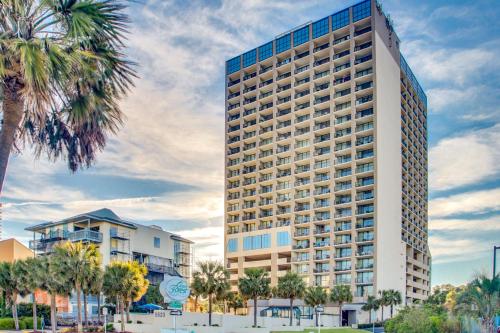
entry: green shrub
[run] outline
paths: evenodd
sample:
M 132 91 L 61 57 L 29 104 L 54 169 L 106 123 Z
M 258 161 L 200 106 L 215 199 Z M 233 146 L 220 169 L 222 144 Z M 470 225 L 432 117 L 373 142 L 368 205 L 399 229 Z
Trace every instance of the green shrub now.
M 6 330 L 7 329 L 15 329 L 15 327 L 14 320 L 11 318 L 0 318 L 0 329 Z
M 113 324 L 109 323 L 106 325 L 106 328 L 107 332 L 114 332 L 115 330 Z

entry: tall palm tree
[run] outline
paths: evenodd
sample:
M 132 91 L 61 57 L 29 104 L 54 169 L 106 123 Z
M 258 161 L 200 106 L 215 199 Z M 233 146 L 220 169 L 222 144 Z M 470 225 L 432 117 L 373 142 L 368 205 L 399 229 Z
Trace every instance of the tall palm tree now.
M 5 299 L 6 306 L 10 307 L 12 312 L 12 316 L 14 320 L 16 330 L 19 330 L 19 320 L 17 310 L 17 298 L 20 292 L 17 279 L 15 275 L 13 266 L 18 264 L 14 263 L 4 262 L 0 262 L 0 290 L 3 294 Z
M 463 293 L 457 301 L 461 303 L 459 308 L 463 308 L 473 315 L 481 319 L 481 323 L 485 332 L 492 333 L 494 330 L 494 322 L 495 316 L 500 308 L 500 274 L 498 274 L 491 279 L 484 275 L 477 276 L 472 282 L 468 284 Z
M 130 285 L 126 297 L 126 308 L 127 322 L 130 321 L 130 309 L 133 301 L 139 301 L 146 292 L 149 286 L 149 282 L 146 278 L 147 273 L 147 269 L 144 264 L 140 264 L 136 261 L 132 261 L 127 263 L 129 266 L 129 268 L 133 275 L 133 277 L 130 281 Z
M 314 286 L 316 287 L 309 287 L 307 288 L 305 293 L 304 302 L 308 305 L 315 308 L 316 309 L 317 306 L 325 304 L 328 298 L 328 295 L 326 291 L 323 287 L 319 286 Z M 318 312 L 315 310 L 315 323 L 316 327 L 319 325 L 318 320 Z
M 387 296 L 388 304 L 390 307 L 390 318 L 394 317 L 393 316 L 393 312 L 394 306 L 400 305 L 402 302 L 402 297 L 400 292 L 396 290 L 392 289 L 391 289 L 387 291 Z
M 119 262 L 113 262 L 105 268 L 103 280 L 103 291 L 105 295 L 112 299 L 116 299 L 116 309 L 117 313 L 120 312 L 121 316 L 121 332 L 125 331 L 124 303 L 128 292 L 128 287 L 132 278 L 133 280 L 133 273 L 129 269 L 125 263 Z
M 27 286 L 32 295 L 33 305 L 32 311 L 33 313 L 33 330 L 36 332 L 38 328 L 37 311 L 37 306 L 36 291 L 42 288 L 44 279 L 42 275 L 47 274 L 46 269 L 42 264 L 42 260 L 38 257 L 28 258 L 25 261 L 28 268 L 27 273 Z
M 93 270 L 100 266 L 100 254 L 95 245 L 93 244 L 84 244 L 81 242 L 67 242 L 55 247 L 55 253 L 52 255 L 56 256 L 61 263 L 66 266 L 66 275 L 70 278 L 69 280 L 76 294 L 77 300 L 77 322 L 78 332 L 82 332 L 82 291 L 85 286 L 85 283 L 93 273 Z
M 384 308 L 385 306 L 389 306 L 391 301 L 390 300 L 390 293 L 386 290 L 380 290 L 378 291 L 379 295 L 379 302 L 381 309 L 381 320 L 384 321 Z
M 25 144 L 32 145 L 37 157 L 46 152 L 49 159 L 67 158 L 69 168 L 74 171 L 93 162 L 98 151 L 104 148 L 108 134 L 115 133 L 122 122 L 122 113 L 117 103 L 129 89 L 135 75 L 132 63 L 124 57 L 122 50 L 129 19 L 125 12 L 126 6 L 123 0 L 0 0 L 0 85 L 3 121 L 0 132 L 0 194 L 2 189 L 10 153 L 14 148 L 18 149 Z
M 369 322 L 371 325 L 372 319 L 372 311 L 376 311 L 378 310 L 380 306 L 379 301 L 375 296 L 371 295 L 367 297 L 367 301 L 366 302 L 361 308 L 363 311 L 367 311 L 369 314 Z
M 244 297 L 253 299 L 254 327 L 257 327 L 257 300 L 262 297 L 266 297 L 269 296 L 271 290 L 270 287 L 270 278 L 267 271 L 263 269 L 259 268 L 250 268 L 245 270 L 245 276 L 239 279 L 238 283 L 238 287 L 240 292 Z
M 194 299 L 194 312 L 197 312 L 198 306 L 199 297 L 202 296 L 203 292 L 203 286 L 202 281 L 199 276 L 193 276 L 193 278 L 190 287 L 191 291 L 191 295 Z
M 352 292 L 350 286 L 346 285 L 335 285 L 331 290 L 330 295 L 330 299 L 331 301 L 339 304 L 339 323 L 341 327 L 342 325 L 342 308 L 343 304 L 348 302 L 352 302 L 353 297 Z
M 100 287 L 102 284 L 102 271 L 100 266 L 94 266 L 89 268 L 88 272 L 82 278 L 83 307 L 84 319 L 83 321 L 85 326 L 87 327 L 89 323 L 88 320 L 88 295 L 97 295 L 99 300 L 99 295 Z M 98 311 L 100 310 L 98 305 Z
M 208 298 L 208 303 L 209 325 L 210 327 L 212 324 L 212 306 L 215 299 L 226 292 L 230 288 L 228 280 L 229 279 L 229 275 L 228 271 L 224 269 L 223 265 L 218 261 L 210 261 L 200 262 L 198 265 L 199 269 L 193 274 L 194 279 L 199 279 L 203 290 L 202 295 Z
M 295 299 L 303 297 L 306 285 L 303 279 L 297 274 L 293 272 L 288 272 L 283 276 L 278 278 L 278 283 L 275 291 L 277 296 L 283 298 L 289 299 L 290 303 L 289 307 L 290 309 L 290 326 L 294 325 L 293 324 L 293 303 Z
M 31 268 L 26 260 L 16 260 L 12 266 L 12 275 L 13 281 L 17 287 L 18 294 L 24 297 L 32 292 L 31 286 L 32 281 L 30 275 Z M 34 301 L 33 303 L 35 308 L 34 312 L 36 313 L 36 306 Z M 36 316 L 35 319 L 36 322 Z

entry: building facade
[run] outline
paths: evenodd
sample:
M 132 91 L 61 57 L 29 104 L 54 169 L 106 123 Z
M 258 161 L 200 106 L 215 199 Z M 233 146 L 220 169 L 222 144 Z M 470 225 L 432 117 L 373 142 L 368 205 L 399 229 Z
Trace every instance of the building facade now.
M 175 234 L 163 230 L 157 226 L 147 226 L 123 220 L 112 211 L 108 209 L 101 209 L 96 211 L 82 214 L 59 221 L 45 223 L 26 228 L 26 230 L 33 232 L 33 240 L 30 241 L 29 245 L 36 255 L 49 255 L 57 244 L 65 241 L 91 243 L 96 245 L 101 255 L 103 267 L 114 261 L 127 261 L 134 260 L 146 265 L 148 272 L 147 277 L 151 284 L 158 285 L 163 280 L 164 274 L 181 276 L 190 279 L 192 267 L 192 242 Z
M 247 267 L 262 267 L 270 271 L 271 283 L 275 286 L 278 278 L 290 270 L 301 275 L 308 284 L 330 288 L 337 284 L 346 284 L 352 287 L 355 303 L 362 303 L 368 296 L 387 289 L 399 290 L 407 304 L 427 298 L 430 290 L 430 255 L 427 243 L 428 196 L 427 173 L 427 102 L 425 94 L 399 50 L 400 42 L 389 19 L 375 0 L 367 0 L 311 23 L 307 23 L 277 37 L 273 40 L 226 62 L 225 260 L 234 290 Z

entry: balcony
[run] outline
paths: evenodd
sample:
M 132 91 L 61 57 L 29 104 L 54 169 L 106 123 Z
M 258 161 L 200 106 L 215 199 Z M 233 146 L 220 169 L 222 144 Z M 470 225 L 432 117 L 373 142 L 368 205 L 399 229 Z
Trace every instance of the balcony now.
M 73 242 L 80 242 L 78 241 L 86 242 L 101 243 L 103 238 L 103 234 L 101 232 L 85 229 L 81 230 L 80 230 L 69 233 L 68 239 Z

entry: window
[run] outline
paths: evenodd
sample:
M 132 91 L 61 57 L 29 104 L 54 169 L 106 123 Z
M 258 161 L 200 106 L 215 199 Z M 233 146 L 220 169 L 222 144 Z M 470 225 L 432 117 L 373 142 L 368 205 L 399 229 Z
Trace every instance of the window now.
M 267 59 L 273 55 L 273 42 L 269 42 L 269 43 L 263 45 L 259 47 L 259 61 L 263 61 L 263 60 Z
M 278 232 L 277 235 L 277 245 L 280 246 L 285 246 L 290 245 L 290 236 L 289 232 L 283 231 L 285 232 Z
M 239 70 L 240 70 L 240 56 L 236 57 L 227 61 L 226 64 L 226 68 L 227 74 L 231 74 Z
M 243 68 L 250 66 L 256 63 L 256 49 L 255 49 L 253 50 L 252 50 L 243 54 Z
M 261 235 L 251 236 L 244 237 L 243 242 L 243 249 L 246 250 L 253 250 L 266 248 L 270 248 L 270 234 L 265 234 Z
M 278 54 L 287 50 L 290 49 L 290 34 L 288 34 L 284 36 L 277 39 L 276 40 L 275 44 L 276 50 L 276 54 Z
M 368 0 L 353 6 L 353 22 L 355 22 L 367 17 L 371 15 L 371 0 Z
M 230 252 L 236 252 L 238 248 L 238 239 L 229 239 L 228 242 L 227 247 L 227 251 Z
M 312 37 L 313 39 L 324 35 L 328 33 L 329 31 L 328 22 L 329 24 L 329 18 L 327 17 L 325 18 L 320 20 L 312 24 Z
M 332 31 L 339 29 L 349 24 L 349 9 L 345 9 L 333 15 L 332 16 Z
M 309 41 L 309 25 L 308 25 L 304 27 L 295 31 L 294 30 L 293 37 L 294 43 L 294 47 L 302 44 L 308 41 Z
M 156 248 L 160 248 L 160 238 L 158 237 L 154 237 L 154 247 Z

